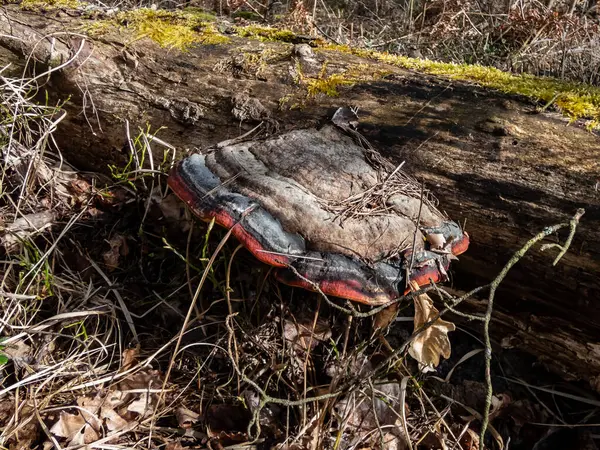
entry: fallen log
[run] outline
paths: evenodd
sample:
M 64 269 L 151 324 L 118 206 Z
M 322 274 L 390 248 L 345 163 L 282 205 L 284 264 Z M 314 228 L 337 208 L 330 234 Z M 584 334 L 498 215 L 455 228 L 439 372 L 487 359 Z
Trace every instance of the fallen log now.
M 421 74 L 340 51 L 310 48 L 276 40 L 262 42 L 231 31 L 225 44 L 198 44 L 184 51 L 165 47 L 124 27 L 107 25 L 100 35 L 89 33 L 91 21 L 75 11 L 33 12 L 5 5 L 0 20 L 0 60 L 12 63 L 15 73 L 25 68 L 40 77 L 40 99 L 47 93 L 53 101 L 69 99 L 63 108 L 68 114 L 53 136 L 67 161 L 81 169 L 108 172 L 108 164 L 122 164 L 127 160 L 125 122 L 133 128 L 148 126 L 182 154 L 239 136 L 262 122 L 272 132 L 320 125 L 339 106 L 359 107 L 359 131 L 386 157 L 405 168 L 432 189 L 449 215 L 464 222 L 472 243 L 469 250 L 454 267 L 455 286 L 465 289 L 489 282 L 518 248 L 543 227 L 570 218 L 578 207 L 586 210 L 571 249 L 554 268 L 551 252 L 532 251 L 510 273 L 497 294 L 498 317 L 514 320 L 511 326 L 495 327 L 496 338 L 543 357 L 552 370 L 590 381 L 599 373 L 600 310 L 594 302 L 600 298 L 600 195 L 597 187 L 600 170 L 600 138 L 553 112 L 535 110 L 530 102 L 463 82 Z

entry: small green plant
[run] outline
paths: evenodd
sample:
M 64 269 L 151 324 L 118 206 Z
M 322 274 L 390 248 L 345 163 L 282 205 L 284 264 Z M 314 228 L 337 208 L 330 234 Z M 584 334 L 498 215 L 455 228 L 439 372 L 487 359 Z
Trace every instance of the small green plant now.
M 111 175 L 116 181 L 127 184 L 134 190 L 137 190 L 136 181 L 148 177 L 153 177 L 155 173 L 154 161 L 150 153 L 151 149 L 151 142 L 155 139 L 155 135 L 163 128 L 160 128 L 153 133 L 149 124 L 143 129 L 140 128 L 136 138 L 130 139 L 129 146 L 129 155 L 127 163 L 123 167 L 112 164 L 108 165 Z M 170 150 L 164 151 L 162 163 L 156 169 L 164 166 Z M 145 168 L 150 164 L 150 170 Z
M 2 341 L 5 339 L 0 339 L 0 369 L 5 365 L 8 363 L 9 359 L 8 356 L 2 351 L 6 348 L 2 345 Z
M 343 86 L 351 86 L 361 81 L 370 81 L 378 79 L 389 72 L 378 69 L 374 70 L 366 64 L 350 65 L 346 71 L 339 73 L 327 74 L 327 62 L 325 62 L 316 78 L 308 77 L 303 74 L 299 63 L 296 67 L 297 77 L 297 83 L 303 83 L 307 85 L 307 97 L 311 98 L 321 94 L 331 97 L 336 97 L 340 95 L 339 88 Z
M 96 20 L 90 23 L 86 23 L 81 26 L 80 30 L 87 35 L 92 38 L 97 38 L 102 36 L 108 33 L 114 26 L 108 21 Z
M 85 320 L 82 320 L 63 326 L 63 330 L 66 330 L 75 329 L 75 334 L 72 336 L 77 339 L 80 339 L 85 342 L 88 338 L 88 335 L 87 330 L 85 326 Z
M 204 237 L 204 241 L 201 253 L 200 261 L 202 262 L 203 267 L 202 271 L 206 270 L 211 257 L 209 245 L 210 241 L 210 237 L 213 230 L 215 224 L 215 220 L 213 219 L 208 224 L 207 230 Z M 213 285 L 213 289 L 224 292 L 224 285 L 222 279 L 220 282 L 216 275 L 214 265 L 208 268 L 209 272 L 208 277 Z
M 22 240 L 22 250 L 19 264 L 22 269 L 19 273 L 19 290 L 23 289 L 25 291 L 29 290 L 27 286 L 35 286 L 37 289 L 36 295 L 40 298 L 45 298 L 53 295 L 54 278 L 52 268 L 47 257 L 44 257 L 32 240 Z

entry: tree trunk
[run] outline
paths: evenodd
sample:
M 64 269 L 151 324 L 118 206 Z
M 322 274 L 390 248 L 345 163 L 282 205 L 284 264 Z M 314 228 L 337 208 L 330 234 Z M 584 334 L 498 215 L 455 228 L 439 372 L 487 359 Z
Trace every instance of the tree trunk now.
M 54 99 L 71 98 L 64 108 L 69 113 L 54 135 L 66 160 L 81 169 L 107 172 L 107 164 L 122 164 L 127 156 L 121 150 L 126 144 L 125 119 L 134 127 L 149 125 L 153 131 L 165 126 L 157 135 L 178 149 L 180 156 L 186 149 L 205 149 L 220 141 L 236 137 L 263 121 L 274 131 L 317 125 L 339 106 L 359 106 L 360 130 L 380 152 L 397 164 L 405 161 L 405 168 L 424 181 L 440 200 L 440 207 L 454 219 L 464 221 L 472 242 L 470 250 L 454 265 L 454 283 L 463 290 L 490 281 L 520 246 L 544 227 L 568 219 L 580 207 L 587 209 L 570 250 L 556 267 L 552 266 L 553 249 L 545 253 L 533 249 L 510 273 L 499 290 L 497 300 L 498 317 L 510 319 L 512 326 L 495 327 L 496 338 L 543 357 L 551 369 L 590 380 L 600 372 L 600 310 L 596 303 L 600 296 L 600 194 L 596 186 L 600 169 L 600 138 L 554 113 L 533 113 L 532 105 L 477 86 L 413 72 L 339 52 L 318 51 L 315 58 L 295 59 L 291 44 L 251 40 L 233 36 L 230 44 L 196 46 L 188 52 L 164 49 L 148 39 L 133 39 L 127 31 L 114 29 L 96 39 L 84 39 L 63 30 L 75 30 L 87 21 L 65 13 L 46 15 L 22 11 L 9 5 L 0 18 L 0 47 L 10 50 L 22 64 L 32 51 L 37 74 L 75 57 L 75 62 L 52 73 L 44 87 Z M 319 74 L 326 60 L 328 74 L 339 73 L 365 80 L 349 85 L 323 87 L 331 95 L 318 94 Z M 307 82 L 309 75 L 314 82 L 310 92 Z

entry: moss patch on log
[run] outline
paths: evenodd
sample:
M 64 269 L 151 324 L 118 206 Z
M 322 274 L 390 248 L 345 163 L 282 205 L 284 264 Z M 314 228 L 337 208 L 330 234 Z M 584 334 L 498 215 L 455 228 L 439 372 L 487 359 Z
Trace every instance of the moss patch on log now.
M 195 12 L 186 11 L 178 12 L 142 8 L 126 12 L 118 13 L 117 20 L 120 24 L 133 29 L 138 38 L 148 37 L 164 48 L 173 48 L 183 51 L 188 49 L 195 44 L 211 45 L 228 43 L 230 39 L 219 33 L 213 23 L 206 21 L 207 17 L 205 13 L 199 14 Z
M 77 0 L 23 0 L 20 5 L 23 10 L 32 11 L 50 11 L 58 9 L 76 9 L 80 6 L 80 2 Z
M 157 10 L 148 8 L 140 8 L 128 11 L 121 11 L 111 19 L 95 21 L 83 27 L 84 31 L 93 38 L 108 32 L 111 28 L 120 26 L 132 31 L 136 39 L 149 38 L 163 48 L 174 49 L 181 51 L 187 51 L 194 45 L 211 45 L 226 44 L 230 42 L 230 38 L 221 34 L 217 29 L 214 22 L 215 16 L 198 8 L 187 8 L 182 11 Z M 74 1 L 72 0 L 60 0 L 64 1 Z
M 448 77 L 454 79 L 474 82 L 482 86 L 498 90 L 507 94 L 520 95 L 527 97 L 535 101 L 544 103 L 544 108 L 553 105 L 571 120 L 588 119 L 587 127 L 591 129 L 600 128 L 600 88 L 582 83 L 569 82 L 549 77 L 544 77 L 527 74 L 514 74 L 491 67 L 472 64 L 458 64 L 420 59 L 380 52 L 337 45 L 322 46 L 323 50 L 343 52 L 412 70 Z
M 329 97 L 336 97 L 340 95 L 339 88 L 345 86 L 351 86 L 359 82 L 373 81 L 381 78 L 390 72 L 371 67 L 367 64 L 354 64 L 349 66 L 348 69 L 342 72 L 328 73 L 328 65 L 325 61 L 319 73 L 316 77 L 310 77 L 303 74 L 300 67 L 297 67 L 298 79 L 298 83 L 306 85 L 308 99 L 320 95 L 325 95 Z

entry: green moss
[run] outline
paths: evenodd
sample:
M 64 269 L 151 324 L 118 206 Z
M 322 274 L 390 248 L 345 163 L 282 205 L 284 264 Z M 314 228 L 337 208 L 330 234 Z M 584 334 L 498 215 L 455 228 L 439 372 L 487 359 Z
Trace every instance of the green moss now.
M 279 108 L 280 110 L 284 110 L 285 109 L 287 104 L 292 100 L 293 96 L 290 94 L 286 94 L 286 95 L 278 99 Z
M 477 65 L 446 63 L 435 61 L 419 59 L 361 49 L 354 49 L 347 46 L 329 45 L 323 49 L 346 52 L 404 68 L 447 77 L 459 80 L 475 82 L 479 85 L 495 89 L 508 94 L 522 95 L 546 104 L 554 104 L 561 112 L 572 120 L 584 118 L 591 119 L 591 126 L 596 126 L 600 120 L 600 88 L 580 83 L 564 81 L 548 77 L 542 77 L 526 74 L 520 75 L 508 73 L 495 68 Z
M 343 72 L 327 74 L 327 63 L 324 63 L 317 77 L 308 77 L 303 74 L 299 65 L 295 68 L 298 75 L 296 82 L 307 85 L 307 97 L 314 97 L 320 94 L 326 95 L 330 97 L 337 97 L 339 94 L 339 87 L 344 86 L 351 86 L 359 82 L 376 80 L 389 73 L 389 71 L 385 71 L 378 69 L 373 70 L 373 67 L 366 64 L 351 65 Z
M 345 74 L 338 73 L 327 76 L 306 79 L 308 96 L 313 97 L 319 94 L 323 94 L 330 97 L 335 97 L 339 96 L 338 88 L 341 86 L 349 86 L 354 84 L 355 80 L 346 78 Z
M 97 20 L 89 23 L 85 23 L 81 28 L 81 31 L 93 38 L 97 38 L 106 34 L 115 26 L 111 22 L 101 20 Z
M 293 32 L 289 30 L 255 25 L 250 25 L 246 26 L 238 26 L 234 27 L 236 34 L 241 37 L 249 37 L 264 41 L 270 41 L 285 42 L 289 43 L 293 42 L 297 39 L 297 35 Z
M 137 38 L 150 38 L 163 48 L 172 48 L 185 51 L 195 44 L 213 45 L 226 43 L 230 41 L 227 37 L 220 34 L 212 23 L 206 21 L 207 15 L 204 11 L 174 11 L 156 10 L 145 8 L 141 8 L 130 11 L 122 12 L 117 15 L 117 23 L 133 30 Z
M 27 10 L 33 11 L 63 9 L 76 9 L 80 6 L 80 2 L 77 0 L 23 0 L 20 5 L 22 9 Z

